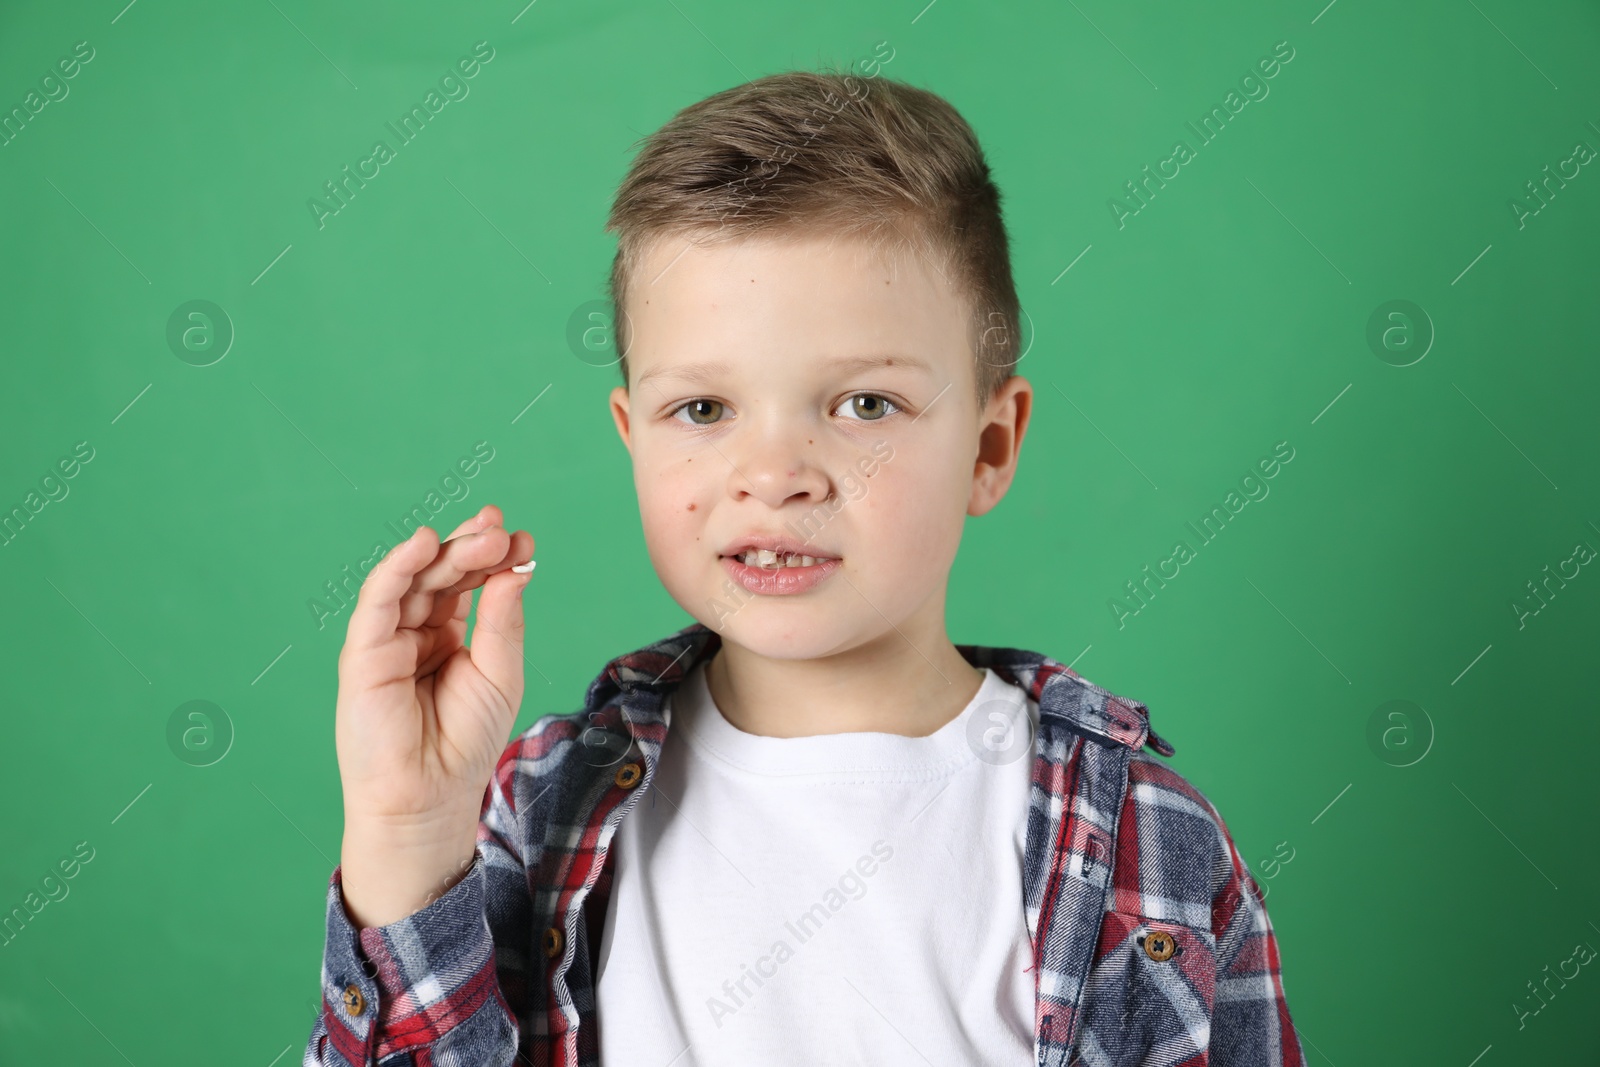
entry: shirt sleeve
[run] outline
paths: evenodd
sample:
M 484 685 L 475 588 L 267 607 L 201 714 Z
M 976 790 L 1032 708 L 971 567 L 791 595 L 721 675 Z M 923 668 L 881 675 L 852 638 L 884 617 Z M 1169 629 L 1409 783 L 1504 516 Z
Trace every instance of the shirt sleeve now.
M 322 975 L 323 1005 L 303 1056 L 302 1067 L 347 1067 L 424 1062 L 417 1054 L 425 1049 L 430 1062 L 509 1067 L 516 1057 L 526 1001 L 531 905 L 521 858 L 513 847 L 515 818 L 503 791 L 499 768 L 486 791 L 472 866 L 458 883 L 419 911 L 388 925 L 357 930 L 344 910 L 341 865 L 329 877 Z
M 1211 1039 L 1211 1067 L 1303 1067 L 1305 1061 L 1297 1033 L 1291 1020 L 1282 984 L 1278 946 L 1261 892 L 1224 827 L 1228 866 L 1227 878 L 1213 900 L 1212 925 L 1216 949 L 1216 984 Z

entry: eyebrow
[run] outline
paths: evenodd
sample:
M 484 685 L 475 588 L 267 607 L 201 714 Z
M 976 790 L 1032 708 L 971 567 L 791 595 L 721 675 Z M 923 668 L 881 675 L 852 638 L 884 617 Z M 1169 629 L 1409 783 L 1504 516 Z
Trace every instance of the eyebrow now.
M 891 367 L 901 367 L 926 373 L 932 373 L 932 366 L 924 360 L 911 356 L 882 354 L 843 357 L 827 361 L 824 365 L 828 369 L 848 374 Z M 638 379 L 635 386 L 641 386 L 651 380 L 669 378 L 687 382 L 702 384 L 718 375 L 730 375 L 734 369 L 729 363 L 721 361 L 705 361 L 679 366 L 669 366 L 650 371 Z

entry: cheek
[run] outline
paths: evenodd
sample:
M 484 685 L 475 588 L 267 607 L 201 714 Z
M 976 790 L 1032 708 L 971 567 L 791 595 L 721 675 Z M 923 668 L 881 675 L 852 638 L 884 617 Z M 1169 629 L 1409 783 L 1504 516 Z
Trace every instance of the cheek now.
M 893 557 L 909 566 L 924 567 L 928 560 L 950 556 L 959 542 L 970 480 L 951 478 L 955 457 L 939 456 L 927 464 L 910 462 L 910 449 L 902 449 L 865 482 L 868 491 L 852 507 L 861 507 L 865 522 L 879 535 L 880 546 L 892 546 Z
M 635 484 L 646 541 L 659 564 L 666 565 L 680 558 L 685 547 L 694 548 L 696 537 L 703 537 L 703 528 L 710 509 L 709 487 L 705 483 L 704 458 L 685 458 L 668 463 L 637 465 L 635 471 Z

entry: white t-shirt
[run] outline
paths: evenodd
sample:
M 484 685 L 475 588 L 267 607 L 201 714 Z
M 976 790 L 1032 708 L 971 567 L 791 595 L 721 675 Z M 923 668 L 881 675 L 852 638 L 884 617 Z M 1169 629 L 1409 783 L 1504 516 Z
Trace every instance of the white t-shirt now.
M 702 666 L 691 672 L 668 699 L 669 730 L 656 776 L 612 840 L 614 876 L 598 961 L 597 990 L 601 1063 L 663 1067 L 980 1064 L 1021 1066 L 1034 1064 L 1034 972 L 1024 909 L 1022 867 L 1038 704 L 989 669 L 975 697 L 955 719 L 925 738 L 870 731 L 779 739 L 745 733 L 726 720 L 712 701 Z

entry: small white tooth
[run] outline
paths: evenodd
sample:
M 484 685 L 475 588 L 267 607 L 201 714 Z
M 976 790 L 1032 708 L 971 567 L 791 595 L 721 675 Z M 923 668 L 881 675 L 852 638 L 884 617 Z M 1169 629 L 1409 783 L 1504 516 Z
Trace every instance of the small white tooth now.
M 762 549 L 758 552 L 759 565 L 765 567 L 772 567 L 777 561 L 777 555 L 774 551 Z
M 813 566 L 816 562 L 816 558 L 806 555 L 800 556 L 801 565 L 807 567 Z
M 793 567 L 798 565 L 800 561 L 800 556 L 793 554 L 789 554 L 784 557 L 783 564 L 787 567 Z

